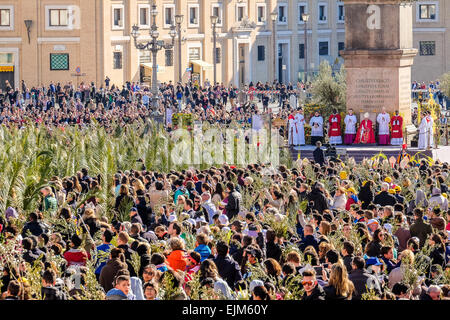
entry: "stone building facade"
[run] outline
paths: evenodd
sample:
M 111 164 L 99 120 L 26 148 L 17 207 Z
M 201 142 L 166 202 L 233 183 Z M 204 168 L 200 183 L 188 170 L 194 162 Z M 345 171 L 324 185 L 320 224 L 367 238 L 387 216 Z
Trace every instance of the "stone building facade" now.
M 345 11 L 343 2 L 333 0 L 156 0 L 158 14 L 156 19 L 161 39 L 171 43 L 169 32 L 175 15 L 182 14 L 184 18 L 181 27 L 182 44 L 180 49 L 176 38 L 173 50 L 161 50 L 158 54 L 158 81 L 165 82 L 179 79 L 178 52 L 181 52 L 182 79 L 202 82 L 206 80 L 213 81 L 213 58 L 217 63 L 217 80 L 226 84 L 232 83 L 238 86 L 242 83 L 279 80 L 293 83 L 304 78 L 305 60 L 305 26 L 300 14 L 308 13 L 310 17 L 307 26 L 307 57 L 309 74 L 316 72 L 321 61 L 326 60 L 337 70 L 343 62 L 338 52 L 344 48 L 345 38 Z M 0 5 L 0 90 L 4 85 L 5 79 L 18 88 L 22 79 L 30 86 L 46 85 L 50 82 L 95 82 L 98 86 L 104 83 L 105 76 L 109 76 L 112 83 L 120 85 L 127 81 L 151 82 L 151 53 L 137 50 L 130 34 L 134 23 L 140 26 L 141 40 L 149 40 L 151 0 L 1 0 Z M 412 70 L 412 79 L 422 81 L 434 80 L 450 68 L 450 48 L 449 29 L 450 3 L 445 0 L 419 1 L 413 5 L 414 46 L 420 50 Z M 213 34 L 210 15 L 220 16 L 217 26 L 217 52 L 213 53 Z M 273 34 L 274 26 L 270 15 L 277 12 L 275 42 Z

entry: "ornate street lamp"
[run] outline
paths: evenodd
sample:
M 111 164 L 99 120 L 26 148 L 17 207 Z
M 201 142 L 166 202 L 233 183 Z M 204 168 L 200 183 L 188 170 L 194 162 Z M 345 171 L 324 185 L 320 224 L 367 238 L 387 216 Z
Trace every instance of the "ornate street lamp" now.
M 217 82 L 217 59 L 216 54 L 217 56 L 216 47 L 216 27 L 218 20 L 219 17 L 214 15 L 210 17 L 213 30 L 213 41 L 214 45 L 213 50 L 214 71 L 214 85 L 212 86 L 215 86 Z
M 307 47 L 307 23 L 309 19 L 309 14 L 303 13 L 302 16 L 302 20 L 304 23 L 304 63 L 305 81 L 305 85 L 306 85 L 308 74 L 308 69 L 307 52 L 308 48 Z
M 181 85 L 182 79 L 182 68 L 181 49 L 181 45 L 182 41 L 181 34 L 181 25 L 183 22 L 184 15 L 175 15 L 175 22 L 177 27 L 178 43 L 178 59 L 179 77 L 179 81 Z
M 175 26 L 172 25 L 171 29 L 169 33 L 172 39 L 172 43 L 166 43 L 162 40 L 158 40 L 159 34 L 158 28 L 156 25 L 156 17 L 158 13 L 156 6 L 154 3 L 150 12 L 152 19 L 152 23 L 150 31 L 150 35 L 152 40 L 146 43 L 137 42 L 140 35 L 139 28 L 136 24 L 132 26 L 131 36 L 133 37 L 134 41 L 135 47 L 140 50 L 147 50 L 151 51 L 152 55 L 152 59 L 153 64 L 152 69 L 152 104 L 153 108 L 157 109 L 159 96 L 158 94 L 157 73 L 157 55 L 158 51 L 164 49 L 168 50 L 174 48 L 174 40 L 176 35 Z
M 276 60 L 277 56 L 276 43 L 276 22 L 278 18 L 278 14 L 276 12 L 272 12 L 274 13 L 271 13 L 272 26 L 273 30 L 272 29 L 273 35 L 273 76 L 274 82 L 276 79 Z

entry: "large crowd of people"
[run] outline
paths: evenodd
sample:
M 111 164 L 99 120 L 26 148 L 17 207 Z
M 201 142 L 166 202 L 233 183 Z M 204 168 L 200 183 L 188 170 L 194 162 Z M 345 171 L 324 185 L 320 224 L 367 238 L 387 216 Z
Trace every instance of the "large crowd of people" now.
M 0 212 L 0 236 L 1 300 L 59 300 L 82 299 L 131 300 L 203 300 L 216 299 L 239 300 L 450 300 L 450 229 L 448 200 L 449 164 L 423 159 L 418 163 L 414 160 L 402 161 L 401 156 L 395 165 L 372 160 L 356 164 L 350 159 L 344 162 L 322 156 L 320 161 L 298 160 L 292 167 L 252 164 L 245 167 L 226 165 L 201 170 L 192 168 L 181 171 L 153 172 L 143 168 L 123 168 L 112 177 L 105 177 L 84 167 L 73 176 L 54 176 L 40 191 L 40 206 L 25 211 L 18 202 L 10 202 L 5 212 Z M 89 125 L 94 119 L 105 127 L 124 126 L 139 119 L 161 114 L 164 109 L 192 113 L 213 124 L 225 124 L 233 119 L 247 124 L 256 112 L 267 112 L 268 103 L 278 103 L 285 114 L 296 107 L 298 94 L 303 85 L 252 84 L 243 91 L 221 85 L 200 87 L 163 84 L 159 91 L 159 106 L 151 108 L 152 92 L 136 83 L 128 83 L 121 88 L 111 86 L 107 78 L 104 87 L 97 89 L 94 84 L 80 86 L 52 84 L 45 88 L 29 88 L 23 82 L 21 90 L 10 87 L 0 95 L 0 122 L 7 126 L 44 125 L 48 126 Z M 336 111 L 329 118 L 329 134 L 335 144 L 352 142 L 359 138 L 371 140 L 373 133 L 363 127 L 370 121 L 367 116 L 359 128 L 347 118 L 343 122 L 353 125 L 353 130 L 345 130 L 343 139 L 336 123 L 341 123 Z M 304 144 L 305 136 L 293 135 L 295 124 L 304 116 L 299 112 L 289 119 L 291 145 Z M 111 179 L 107 192 L 115 197 L 114 203 L 108 203 L 99 195 L 103 179 Z M 310 119 L 315 143 L 323 137 L 322 120 L 318 136 L 317 114 Z M 261 99 L 263 111 L 257 111 L 250 102 Z M 383 120 L 384 110 L 380 122 L 397 125 L 398 118 Z M 389 139 L 389 133 L 379 132 L 379 139 Z M 279 90 L 276 102 L 270 90 Z
M 97 299 L 117 300 L 192 299 L 231 299 L 276 300 L 291 299 L 314 300 L 406 299 L 437 300 L 450 298 L 450 259 L 448 191 L 449 165 L 438 162 L 430 164 L 424 159 L 420 164 L 410 163 L 387 170 L 380 164 L 368 169 L 366 163 L 349 167 L 337 162 L 326 162 L 321 165 L 304 161 L 291 168 L 273 168 L 269 165 L 252 165 L 242 168 L 227 165 L 201 170 L 172 171 L 167 174 L 142 170 L 126 170 L 115 173 L 112 191 L 117 196 L 109 215 L 99 215 L 97 208 L 103 204 L 94 191 L 99 190 L 99 177 L 85 168 L 72 177 L 53 177 L 50 186 L 43 188 L 41 205 L 26 216 L 21 208 L 10 207 L 1 215 L 2 262 L 1 292 L 3 299 L 43 299 L 50 300 L 83 299 L 95 290 Z M 40 281 L 40 290 L 36 291 L 34 281 Z M 26 218 L 27 222 L 21 226 L 18 221 Z M 365 173 L 368 180 L 361 181 Z
M 252 83 L 240 90 L 231 85 L 227 87 L 223 84 L 198 86 L 191 83 L 183 85 L 179 83 L 164 83 L 159 86 L 157 107 L 152 105 L 153 95 L 149 87 L 132 82 L 128 82 L 121 87 L 113 85 L 106 78 L 105 85 L 97 88 L 94 83 L 81 83 L 78 87 L 71 82 L 65 84 L 57 83 L 51 83 L 47 86 L 29 88 L 24 81 L 21 88 L 13 88 L 8 82 L 4 92 L 0 91 L 0 123 L 9 126 L 23 126 L 27 124 L 43 124 L 47 126 L 88 125 L 94 120 L 106 127 L 118 124 L 123 126 L 141 119 L 145 119 L 167 113 L 168 127 L 171 127 L 171 115 L 177 112 L 194 114 L 198 120 L 207 121 L 213 124 L 228 124 L 233 120 L 243 124 L 250 123 L 252 115 L 256 113 L 268 113 L 270 104 L 281 106 L 279 116 L 287 119 L 286 112 L 297 107 L 298 94 L 304 90 L 304 84 L 298 83 L 295 87 L 290 84 L 270 83 Z

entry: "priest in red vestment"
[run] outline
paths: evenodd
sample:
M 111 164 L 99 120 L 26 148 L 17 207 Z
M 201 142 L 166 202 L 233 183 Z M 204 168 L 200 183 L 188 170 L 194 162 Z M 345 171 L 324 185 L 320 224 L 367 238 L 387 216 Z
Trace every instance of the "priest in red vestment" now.
M 364 116 L 365 119 L 361 121 L 361 122 L 360 126 L 356 135 L 355 144 L 376 144 L 372 121 L 369 118 L 369 113 L 365 113 Z
M 395 111 L 395 115 L 391 118 L 391 131 L 392 129 L 391 136 L 391 145 L 394 145 L 399 146 L 403 144 L 403 119 L 399 114 L 399 110 Z
M 329 129 L 328 133 L 329 137 L 329 143 L 332 144 L 342 144 L 341 127 L 341 117 L 339 113 L 338 113 L 336 109 L 334 109 L 332 114 L 330 115 L 329 120 Z

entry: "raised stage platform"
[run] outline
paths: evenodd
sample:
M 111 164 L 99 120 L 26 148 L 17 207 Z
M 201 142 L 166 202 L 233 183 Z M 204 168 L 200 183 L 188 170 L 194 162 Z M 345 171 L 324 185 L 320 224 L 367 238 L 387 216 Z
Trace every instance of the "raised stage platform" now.
M 357 163 L 361 162 L 365 157 L 369 159 L 381 152 L 389 158 L 392 156 L 397 157 L 400 153 L 402 149 L 401 146 L 387 146 L 369 145 L 371 146 L 364 145 L 340 146 L 336 146 L 337 155 L 343 160 L 353 157 Z M 427 150 L 420 150 L 417 148 L 408 148 L 408 153 L 413 156 L 420 152 L 419 157 L 424 156 L 431 157 L 436 160 L 438 159 L 443 162 L 450 162 L 450 146 L 441 146 L 437 149 Z M 292 156 L 295 161 L 298 157 L 299 152 L 301 158 L 313 159 L 313 152 L 316 147 L 309 145 L 296 147 L 289 147 Z M 326 150 L 325 146 L 323 149 Z

